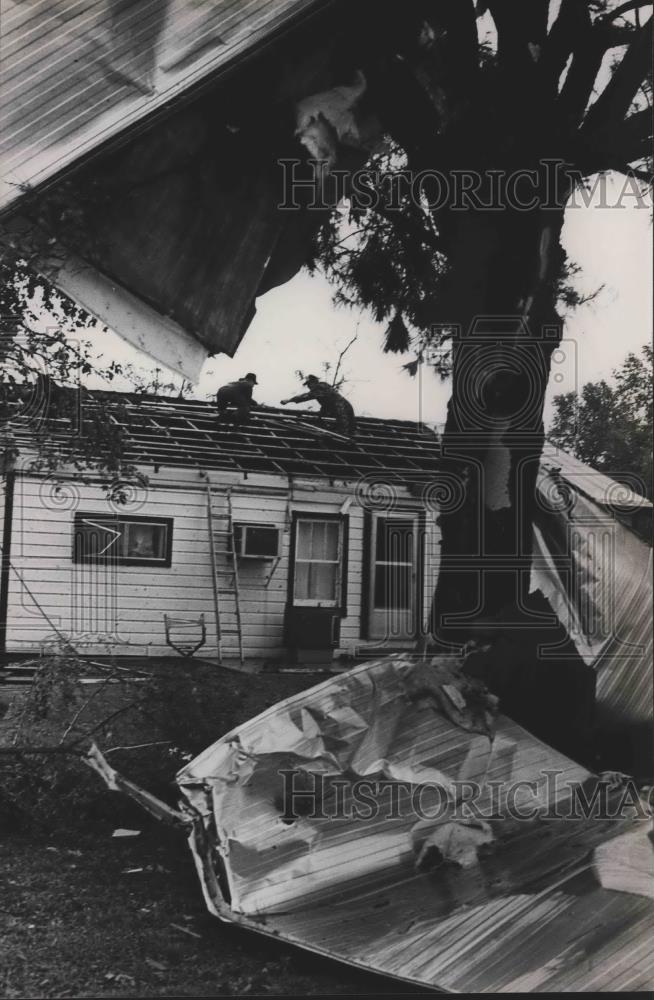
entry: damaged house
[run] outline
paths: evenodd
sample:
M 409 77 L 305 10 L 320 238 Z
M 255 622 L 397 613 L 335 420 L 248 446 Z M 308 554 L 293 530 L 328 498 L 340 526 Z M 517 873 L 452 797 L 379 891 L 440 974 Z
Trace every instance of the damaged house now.
M 51 476 L 30 470 L 29 435 L 14 469 L 4 479 L 4 513 L 3 630 L 6 651 L 33 653 L 68 639 L 82 652 L 138 656 L 171 654 L 171 647 L 226 662 L 291 659 L 329 661 L 337 654 L 356 655 L 376 647 L 410 648 L 423 633 L 438 570 L 439 537 L 434 493 L 439 453 L 438 437 L 429 428 L 408 422 L 361 418 L 355 440 L 345 439 L 319 424 L 316 413 L 255 412 L 245 428 L 217 420 L 213 403 L 115 395 L 127 437 L 126 456 L 143 478 L 143 486 L 127 486 L 124 502 L 109 498 L 101 484 L 72 471 Z
M 3 557 L 0 596 L 0 632 L 6 653 L 37 653 L 68 640 L 82 653 L 134 656 L 167 655 L 174 650 L 237 666 L 247 661 L 323 662 L 419 647 L 429 635 L 433 600 L 441 563 L 439 515 L 459 502 L 443 469 L 439 437 L 427 425 L 361 416 L 354 439 L 342 438 L 314 413 L 258 410 L 245 427 L 218 420 L 212 403 L 105 392 L 111 419 L 125 436 L 125 455 L 136 475 L 117 494 L 98 478 L 74 470 L 38 471 L 29 426 L 15 425 L 20 454 L 2 480 Z M 652 710 L 651 547 L 648 543 L 653 505 L 648 500 L 550 446 L 540 462 L 533 556 L 524 586 L 526 621 L 493 640 L 504 659 L 524 659 L 534 646 L 545 693 L 580 677 L 582 686 L 571 701 L 572 712 L 596 700 L 614 728 L 630 727 L 645 740 Z M 511 673 L 506 697 L 535 682 L 525 670 Z M 62 435 L 70 432 L 68 418 L 60 418 Z

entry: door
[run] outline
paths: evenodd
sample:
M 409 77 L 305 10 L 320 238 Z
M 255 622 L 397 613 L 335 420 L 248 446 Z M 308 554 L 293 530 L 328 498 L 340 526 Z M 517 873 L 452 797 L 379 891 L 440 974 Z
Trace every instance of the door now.
M 371 521 L 371 552 L 369 610 L 369 637 L 391 642 L 414 639 L 418 631 L 418 533 L 419 525 L 418 514 L 407 513 L 393 515 L 373 514 Z

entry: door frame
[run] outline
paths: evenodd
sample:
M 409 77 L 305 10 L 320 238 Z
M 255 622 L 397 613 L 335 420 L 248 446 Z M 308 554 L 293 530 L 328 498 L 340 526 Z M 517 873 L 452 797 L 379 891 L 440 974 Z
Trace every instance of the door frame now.
M 417 640 L 423 634 L 424 618 L 423 612 L 425 583 L 425 560 L 426 516 L 425 509 L 408 506 L 395 508 L 390 511 L 378 511 L 364 510 L 362 558 L 362 580 L 360 614 L 360 636 L 361 640 L 377 641 L 370 634 L 370 620 L 372 608 L 372 560 L 374 540 L 373 529 L 377 515 L 381 515 L 387 518 L 410 516 L 417 520 L 416 564 L 415 569 L 416 577 L 415 598 L 416 602 L 415 633 L 411 638 Z

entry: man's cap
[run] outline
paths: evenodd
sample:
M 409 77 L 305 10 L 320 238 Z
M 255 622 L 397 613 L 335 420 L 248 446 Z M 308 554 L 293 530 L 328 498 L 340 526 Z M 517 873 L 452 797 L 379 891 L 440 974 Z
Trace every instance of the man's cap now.
M 252 381 L 254 384 L 258 384 L 256 374 L 255 374 L 251 372 L 249 373 L 248 373 L 244 376 L 244 380 Z
M 319 378 L 315 375 L 311 374 L 305 378 L 303 385 L 307 385 L 312 382 L 319 382 Z

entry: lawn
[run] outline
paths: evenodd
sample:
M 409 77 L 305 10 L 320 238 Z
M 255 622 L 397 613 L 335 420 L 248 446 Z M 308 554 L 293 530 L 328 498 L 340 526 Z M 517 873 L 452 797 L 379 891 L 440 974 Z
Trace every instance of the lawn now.
M 99 779 L 75 760 L 38 758 L 28 762 L 4 759 L 0 779 L 0 882 L 3 888 L 0 909 L 0 997 L 21 997 L 316 995 L 418 994 L 426 992 L 354 970 L 219 921 L 207 912 L 184 836 L 147 819 L 135 805 L 104 789 Z M 4 718 L 4 743 L 11 743 L 17 719 L 21 721 L 20 744 L 55 745 L 81 706 L 85 707 L 67 739 L 92 731 L 106 716 L 119 713 L 93 733 L 103 749 L 166 737 L 183 750 L 195 752 L 230 728 L 284 697 L 323 679 L 314 675 L 238 675 L 198 666 L 155 666 L 152 683 L 107 685 L 89 704 L 89 688 L 61 696 L 61 662 L 56 672 L 30 694 L 30 706 L 24 711 L 25 692 L 16 699 Z M 111 760 L 123 772 L 165 794 L 178 763 L 168 747 L 116 753 Z M 140 830 L 138 837 L 112 837 L 118 826 Z

